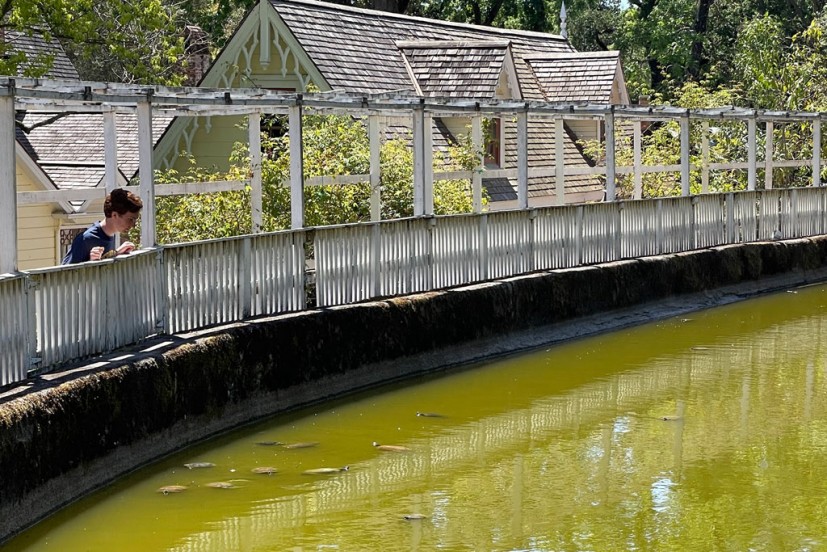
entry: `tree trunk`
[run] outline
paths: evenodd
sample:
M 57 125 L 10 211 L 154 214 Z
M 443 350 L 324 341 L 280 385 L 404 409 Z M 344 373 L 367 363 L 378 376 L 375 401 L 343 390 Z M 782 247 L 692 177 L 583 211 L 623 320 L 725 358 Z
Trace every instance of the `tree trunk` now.
M 689 66 L 687 69 L 688 74 L 696 79 L 700 76 L 702 67 L 706 64 L 703 51 L 703 39 L 708 27 L 709 9 L 715 0 L 699 0 L 698 7 L 693 27 L 694 37 L 691 49 L 691 56 Z

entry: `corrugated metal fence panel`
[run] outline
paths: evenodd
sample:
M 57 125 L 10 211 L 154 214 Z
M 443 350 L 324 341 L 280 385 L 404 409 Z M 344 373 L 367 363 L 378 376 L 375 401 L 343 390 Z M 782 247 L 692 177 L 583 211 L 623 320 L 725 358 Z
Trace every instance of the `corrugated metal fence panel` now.
M 437 217 L 432 229 L 433 251 L 433 287 L 440 288 L 461 285 L 481 280 L 481 216 L 452 216 L 450 217 Z
M 759 197 L 759 206 L 758 240 L 770 240 L 778 237 L 781 230 L 781 216 L 782 206 L 789 218 L 789 205 L 788 200 L 789 190 L 776 189 L 761 191 Z
M 385 296 L 406 294 L 430 290 L 432 281 L 430 221 L 426 219 L 404 219 L 406 220 L 382 222 L 380 226 L 380 295 Z
M 524 211 L 493 212 L 487 215 L 487 243 L 486 254 L 488 261 L 488 278 L 498 278 L 507 277 L 530 271 L 532 262 L 531 253 L 529 211 Z
M 13 277 L 0 277 L 0 310 L 3 314 L 3 323 L 0 327 L 0 386 L 11 384 L 25 379 L 31 362 L 30 356 L 31 350 L 30 345 L 30 326 L 26 276 L 15 276 Z
M 562 206 L 558 207 L 538 209 L 534 220 L 535 262 L 535 268 L 539 270 L 565 268 L 576 266 L 580 263 L 580 247 L 582 236 L 582 207 L 574 206 Z
M 734 202 L 735 232 L 734 240 L 736 244 L 758 240 L 758 222 L 757 211 L 759 200 L 759 192 L 751 191 L 734 193 L 731 197 Z
M 655 201 L 651 200 L 642 200 L 644 201 L 625 202 L 621 211 L 621 233 L 622 237 L 621 254 L 622 258 L 630 258 L 659 254 L 656 237 L 659 232 L 661 217 Z
M 825 195 L 823 190 L 818 188 L 790 189 L 790 199 L 789 204 L 791 208 L 789 217 L 785 217 L 782 227 L 782 237 L 804 237 L 818 235 L 824 231 L 825 209 Z
M 593 264 L 617 260 L 620 254 L 616 239 L 620 228 L 620 209 L 618 203 L 583 204 L 582 257 L 581 264 Z
M 678 197 L 674 198 L 660 198 L 656 200 L 662 204 L 662 230 L 661 253 L 670 253 L 687 251 L 693 248 L 693 236 L 691 230 L 694 216 L 693 214 L 692 197 Z
M 243 248 L 242 239 L 201 241 L 183 245 L 164 247 L 166 279 L 169 309 L 168 316 L 170 331 L 176 333 L 236 321 L 242 319 L 243 307 L 240 303 L 239 257 Z
M 278 233 L 258 235 L 250 238 L 251 242 L 252 314 L 256 316 L 261 315 L 269 315 L 300 310 L 305 307 L 305 270 L 304 233 L 284 232 Z
M 362 301 L 371 298 L 371 268 L 370 259 L 372 234 L 371 225 L 356 225 L 350 226 L 317 229 L 315 234 L 316 288 L 318 306 L 330 306 Z
M 108 331 L 106 350 L 110 350 L 140 341 L 156 333 L 163 305 L 159 305 L 156 291 L 160 285 L 156 253 L 151 250 L 116 259 L 101 270 L 101 281 L 106 293 L 105 299 L 109 318 L 106 324 Z
M 716 194 L 694 196 L 695 234 L 695 248 L 703 248 L 726 244 L 725 222 L 726 218 L 726 200 L 724 195 Z

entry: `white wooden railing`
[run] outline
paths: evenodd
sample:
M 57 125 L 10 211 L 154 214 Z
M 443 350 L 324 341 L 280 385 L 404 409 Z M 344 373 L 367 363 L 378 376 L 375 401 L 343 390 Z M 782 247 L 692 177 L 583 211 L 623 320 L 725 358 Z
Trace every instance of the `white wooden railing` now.
M 0 278 L 0 386 L 24 380 L 32 371 L 40 371 L 139 342 L 154 335 L 177 334 L 260 316 L 359 302 L 374 298 L 434 290 L 542 270 L 557 269 L 750 241 L 811 236 L 826 232 L 827 187 L 771 190 L 541 208 L 490 213 L 416 218 L 279 232 L 158 247 L 111 260 L 30 271 Z

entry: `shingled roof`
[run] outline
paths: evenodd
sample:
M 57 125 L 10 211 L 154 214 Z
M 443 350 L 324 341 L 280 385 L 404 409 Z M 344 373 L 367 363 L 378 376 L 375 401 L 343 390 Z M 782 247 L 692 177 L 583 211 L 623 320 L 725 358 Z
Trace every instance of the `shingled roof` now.
M 23 32 L 13 29 L 5 29 L 4 38 L 10 50 L 24 52 L 29 61 L 19 66 L 18 76 L 28 76 L 34 61 L 50 59 L 52 63 L 51 69 L 45 74 L 39 76 L 55 79 L 79 79 L 79 75 L 60 44 L 53 38 L 47 41 L 41 31 L 33 30 L 29 32 Z
M 547 101 L 565 103 L 591 103 L 604 104 L 611 103 L 612 88 L 620 66 L 619 51 L 602 52 L 570 53 L 526 56 L 525 60 L 532 70 Z
M 409 68 L 418 94 L 427 97 L 450 97 L 493 98 L 507 58 L 510 62 L 510 50 L 508 41 L 480 41 L 472 42 L 450 41 L 398 41 L 395 45 L 400 49 Z

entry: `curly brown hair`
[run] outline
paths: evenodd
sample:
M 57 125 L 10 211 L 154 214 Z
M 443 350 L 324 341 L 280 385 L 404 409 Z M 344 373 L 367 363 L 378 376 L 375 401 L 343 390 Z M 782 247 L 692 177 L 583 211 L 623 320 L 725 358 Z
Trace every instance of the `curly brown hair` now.
M 104 202 L 104 213 L 107 218 L 111 217 L 114 211 L 122 215 L 128 212 L 133 213 L 139 212 L 143 206 L 141 199 L 135 194 L 122 188 L 117 188 L 110 193 L 106 198 Z

